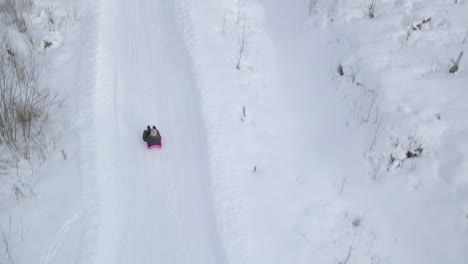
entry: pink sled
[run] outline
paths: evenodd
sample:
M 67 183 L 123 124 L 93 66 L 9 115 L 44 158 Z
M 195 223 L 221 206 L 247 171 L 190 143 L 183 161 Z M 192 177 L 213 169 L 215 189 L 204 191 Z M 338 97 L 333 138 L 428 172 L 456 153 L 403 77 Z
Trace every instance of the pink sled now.
M 148 146 L 148 149 L 151 150 L 157 148 L 159 149 L 162 148 L 162 142 L 160 145 L 156 145 Z

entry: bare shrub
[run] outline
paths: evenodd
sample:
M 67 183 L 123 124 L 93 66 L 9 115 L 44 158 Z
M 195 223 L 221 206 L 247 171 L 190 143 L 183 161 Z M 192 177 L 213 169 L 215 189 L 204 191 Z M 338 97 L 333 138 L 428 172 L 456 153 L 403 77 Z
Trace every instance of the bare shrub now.
M 424 29 L 424 26 L 429 24 L 431 22 L 432 18 L 430 17 L 426 19 L 424 19 L 420 22 L 415 24 L 412 22 L 410 24 L 407 31 L 406 36 L 406 41 L 408 42 L 412 34 L 412 32 L 416 31 L 420 31 Z
M 419 133 L 417 128 L 415 128 L 414 132 L 408 136 L 406 140 L 401 140 L 397 138 L 395 143 L 393 145 L 396 149 L 390 154 L 388 164 L 387 171 L 401 167 L 405 161 L 409 160 L 413 161 L 410 167 L 410 172 L 414 166 L 414 160 L 422 155 L 425 148 L 426 143 L 424 139 L 424 135 Z
M 0 42 L 0 144 L 4 144 L 9 148 L 23 154 L 24 158 L 30 159 L 32 154 L 44 161 L 48 137 L 48 129 L 51 125 L 52 115 L 61 104 L 56 95 L 41 85 L 39 78 L 41 70 L 41 66 L 37 59 L 30 53 L 26 55 L 20 54 L 16 54 L 12 55 L 6 51 L 10 46 L 6 36 Z
M 44 46 L 44 50 L 52 46 L 54 44 L 52 42 L 44 40 L 43 42 L 44 44 L 43 48 Z
M 32 12 L 34 5 L 33 0 L 4 0 L 0 7 L 0 13 L 2 18 L 7 21 L 3 21 L 8 24 L 15 24 L 21 33 L 27 32 L 28 28 L 27 19 L 28 15 Z

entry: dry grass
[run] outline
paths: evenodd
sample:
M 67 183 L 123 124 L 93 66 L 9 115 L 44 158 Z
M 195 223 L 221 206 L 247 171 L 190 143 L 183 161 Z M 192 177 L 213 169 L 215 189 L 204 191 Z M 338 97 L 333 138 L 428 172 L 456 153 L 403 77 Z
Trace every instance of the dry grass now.
M 57 96 L 41 85 L 39 78 L 42 66 L 32 55 L 22 56 L 8 52 L 11 48 L 6 36 L 0 43 L 1 50 L 0 51 L 0 144 L 4 144 L 11 149 L 23 153 L 28 157 L 35 154 L 30 151 L 47 144 L 47 134 L 51 125 L 52 115 L 58 108 L 60 104 Z M 44 153 L 40 153 L 42 157 Z
M 27 18 L 32 11 L 34 7 L 34 0 L 4 0 L 0 7 L 0 15 L 4 22 L 8 24 L 15 24 L 17 27 L 19 32 L 23 33 L 28 31 L 28 27 Z

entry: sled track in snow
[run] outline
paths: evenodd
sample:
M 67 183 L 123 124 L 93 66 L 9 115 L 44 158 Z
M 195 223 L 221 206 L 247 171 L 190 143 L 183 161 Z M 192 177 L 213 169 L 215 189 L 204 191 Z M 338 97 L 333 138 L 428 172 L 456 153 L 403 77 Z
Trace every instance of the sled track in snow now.
M 100 2 L 98 9 L 96 43 L 96 79 L 93 90 L 91 111 L 93 115 L 88 137 L 96 142 L 92 147 L 89 143 L 84 144 L 82 155 L 88 155 L 96 158 L 81 169 L 86 174 L 84 187 L 94 189 L 85 192 L 87 207 L 85 217 L 88 223 L 82 259 L 86 263 L 227 263 L 217 230 L 210 193 L 209 172 L 199 95 L 193 77 L 191 62 L 177 27 L 178 22 L 185 34 L 192 34 L 186 11 L 176 16 L 174 3 L 167 0 L 144 0 L 140 1 L 113 0 Z M 162 134 L 164 146 L 161 150 L 148 151 L 141 140 L 141 134 L 146 125 L 157 125 Z
M 80 218 L 80 214 L 76 214 L 70 219 L 64 223 L 59 232 L 57 235 L 57 237 L 51 245 L 47 253 L 41 260 L 41 264 L 45 264 L 52 263 L 52 262 L 55 258 L 59 249 L 67 235 L 70 230 Z

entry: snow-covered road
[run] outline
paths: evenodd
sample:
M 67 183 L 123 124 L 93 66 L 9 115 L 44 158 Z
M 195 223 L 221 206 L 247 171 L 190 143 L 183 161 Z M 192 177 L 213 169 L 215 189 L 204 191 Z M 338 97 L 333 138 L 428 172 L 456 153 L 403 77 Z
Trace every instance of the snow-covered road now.
M 198 90 L 194 85 L 191 62 L 178 27 L 173 1 L 165 0 L 144 0 L 138 1 L 114 0 L 102 2 L 98 16 L 97 49 L 97 72 L 94 102 L 95 106 L 96 149 L 97 201 L 97 232 L 94 263 L 225 263 L 225 258 L 216 225 L 211 196 L 206 144 Z M 163 136 L 163 150 L 148 151 L 141 139 L 142 130 L 148 125 L 156 125 Z

